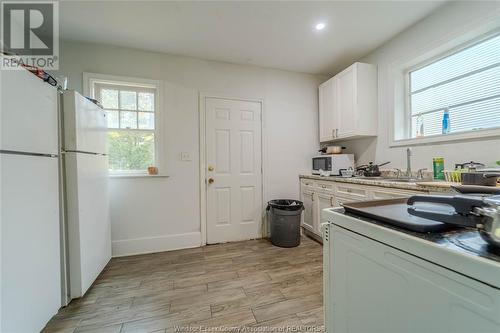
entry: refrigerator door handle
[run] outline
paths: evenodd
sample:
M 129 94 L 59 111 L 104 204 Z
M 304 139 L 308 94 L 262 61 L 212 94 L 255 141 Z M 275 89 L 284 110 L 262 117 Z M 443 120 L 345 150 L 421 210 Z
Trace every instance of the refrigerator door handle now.
M 85 151 L 75 150 L 63 150 L 62 149 L 61 154 L 73 153 L 84 154 L 100 156 L 108 156 L 108 154 L 102 153 L 89 152 Z
M 35 153 L 33 152 L 14 151 L 10 150 L 0 150 L 0 154 L 16 155 L 35 156 L 42 157 L 46 157 L 55 158 L 59 156 L 56 154 Z

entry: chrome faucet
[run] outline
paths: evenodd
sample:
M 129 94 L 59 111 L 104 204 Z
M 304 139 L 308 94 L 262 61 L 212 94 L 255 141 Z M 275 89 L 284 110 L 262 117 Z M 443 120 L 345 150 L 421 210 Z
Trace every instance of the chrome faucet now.
M 407 151 L 407 166 L 406 171 L 404 174 L 404 178 L 409 179 L 413 179 L 413 175 L 411 167 L 411 160 L 412 152 L 411 148 L 407 148 L 406 153 Z M 425 179 L 424 172 L 428 169 L 426 168 L 422 168 L 417 171 L 416 180 L 421 180 Z M 401 174 L 402 174 L 401 170 L 397 169 L 398 173 L 398 179 Z
M 411 159 L 412 153 L 411 148 L 407 148 L 406 153 L 407 151 L 407 163 L 406 176 L 407 178 L 411 178 L 412 176 L 411 163 Z

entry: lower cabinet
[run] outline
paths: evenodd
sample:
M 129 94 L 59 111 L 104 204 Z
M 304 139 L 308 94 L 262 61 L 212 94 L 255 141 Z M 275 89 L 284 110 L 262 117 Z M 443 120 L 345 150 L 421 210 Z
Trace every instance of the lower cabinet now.
M 346 203 L 354 202 L 358 201 L 362 201 L 363 200 L 359 200 L 351 198 L 343 197 L 339 196 L 335 196 L 335 207 L 339 207 Z M 364 199 L 367 200 L 369 199 Z
M 334 198 L 333 194 L 324 193 L 318 192 L 316 195 L 317 200 L 316 201 L 315 207 L 313 208 L 316 215 L 316 220 L 315 227 L 314 231 L 319 235 L 321 235 L 321 212 L 323 209 L 330 208 L 335 206 Z
M 377 199 L 384 199 L 408 197 L 415 194 L 421 194 L 426 192 L 417 191 L 401 190 L 376 186 L 369 186 L 331 181 L 315 181 L 305 178 L 300 180 L 300 199 L 304 204 L 304 211 L 301 224 L 303 228 L 310 232 L 315 234 L 319 239 L 321 236 L 321 211 L 326 208 L 337 207 L 341 206 L 346 203 L 363 201 Z
M 334 207 L 335 206 L 335 202 L 333 194 L 326 193 L 303 188 L 301 191 L 301 200 L 304 205 L 304 212 L 302 216 L 302 221 L 301 225 L 307 230 L 317 235 L 321 235 L 321 223 L 320 218 L 322 209 Z
M 399 190 L 395 190 L 384 188 L 377 188 L 371 191 L 371 199 L 376 200 L 391 199 L 408 197 L 417 194 L 422 194 L 422 192 Z
M 304 206 L 304 212 L 302 216 L 302 226 L 310 231 L 314 231 L 315 229 L 314 224 L 315 226 L 314 215 L 314 195 L 315 195 L 313 191 L 308 189 L 301 189 L 301 200 Z
M 330 225 L 328 229 L 328 243 L 325 247 L 325 317 L 326 331 L 332 333 L 358 332 L 385 333 L 469 333 L 474 332 L 495 333 L 500 332 L 500 290 L 379 242 L 339 227 Z

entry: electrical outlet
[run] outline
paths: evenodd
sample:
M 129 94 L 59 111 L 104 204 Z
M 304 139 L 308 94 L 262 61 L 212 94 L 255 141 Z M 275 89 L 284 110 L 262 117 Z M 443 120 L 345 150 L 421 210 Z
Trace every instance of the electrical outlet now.
M 181 161 L 189 161 L 193 160 L 191 158 L 191 154 L 188 152 L 181 152 Z

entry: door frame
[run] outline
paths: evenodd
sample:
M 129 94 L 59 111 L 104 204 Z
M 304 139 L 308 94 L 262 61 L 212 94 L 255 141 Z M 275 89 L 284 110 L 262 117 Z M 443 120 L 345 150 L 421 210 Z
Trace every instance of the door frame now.
M 261 186 L 262 208 L 264 208 L 267 201 L 267 172 L 266 174 L 268 160 L 267 157 L 267 136 L 265 132 L 264 100 L 260 98 L 252 98 L 229 96 L 224 94 L 207 92 L 199 92 L 199 165 L 200 213 L 201 246 L 207 245 L 207 195 L 206 172 L 207 165 L 206 160 L 206 99 L 211 98 L 242 101 L 255 102 L 260 103 L 261 107 Z M 261 213 L 261 236 L 264 237 L 268 234 L 268 229 L 265 217 L 265 209 Z

